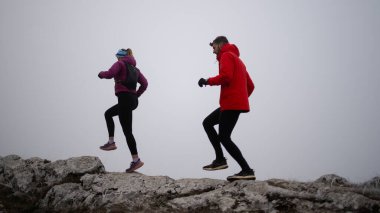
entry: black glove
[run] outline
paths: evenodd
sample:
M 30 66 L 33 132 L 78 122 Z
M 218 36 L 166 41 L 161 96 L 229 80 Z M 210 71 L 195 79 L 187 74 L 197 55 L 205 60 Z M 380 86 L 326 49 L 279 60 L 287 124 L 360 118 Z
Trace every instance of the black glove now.
M 100 74 L 99 72 L 98 76 L 101 80 L 102 79 L 100 75 Z
M 208 85 L 207 80 L 203 78 L 202 78 L 198 81 L 198 85 L 201 87 Z

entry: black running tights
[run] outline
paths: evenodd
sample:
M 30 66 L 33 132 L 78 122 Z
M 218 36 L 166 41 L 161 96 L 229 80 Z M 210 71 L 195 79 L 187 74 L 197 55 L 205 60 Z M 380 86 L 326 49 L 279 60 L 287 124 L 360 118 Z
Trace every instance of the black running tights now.
M 136 94 L 126 93 L 118 93 L 117 95 L 118 99 L 118 103 L 110 108 L 105 112 L 105 116 L 109 137 L 114 137 L 114 133 L 115 127 L 113 117 L 119 115 L 119 120 L 121 125 L 129 148 L 132 155 L 137 155 L 136 142 L 132 132 L 132 111 L 137 108 L 138 104 L 138 100 Z
M 218 108 L 205 118 L 203 122 L 203 126 L 207 134 L 209 139 L 211 142 L 216 154 L 216 160 L 220 160 L 224 158 L 222 149 L 221 144 L 224 146 L 227 151 L 238 163 L 243 170 L 249 170 L 250 168 L 248 164 L 244 158 L 241 152 L 231 139 L 231 134 L 238 120 L 239 116 L 241 112 L 240 111 L 230 110 L 222 111 Z M 214 126 L 219 124 L 219 136 L 214 127 Z

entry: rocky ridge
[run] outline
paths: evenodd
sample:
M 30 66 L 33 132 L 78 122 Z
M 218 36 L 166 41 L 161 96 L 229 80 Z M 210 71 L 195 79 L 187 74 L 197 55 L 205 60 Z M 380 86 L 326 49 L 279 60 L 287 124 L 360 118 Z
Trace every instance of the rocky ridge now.
M 242 181 L 228 182 L 223 180 L 207 179 L 183 179 L 175 180 L 166 176 L 149 176 L 137 173 L 112 173 L 106 172 L 99 158 L 90 156 L 77 157 L 53 162 L 38 158 L 23 159 L 16 155 L 10 155 L 5 157 L 0 157 L 0 212 L 160 212 L 304 212 L 380 212 L 380 177 L 376 177 L 364 183 L 358 184 L 351 183 L 344 178 L 333 174 L 323 176 L 312 182 L 301 182 L 277 179 L 272 179 L 264 181 Z

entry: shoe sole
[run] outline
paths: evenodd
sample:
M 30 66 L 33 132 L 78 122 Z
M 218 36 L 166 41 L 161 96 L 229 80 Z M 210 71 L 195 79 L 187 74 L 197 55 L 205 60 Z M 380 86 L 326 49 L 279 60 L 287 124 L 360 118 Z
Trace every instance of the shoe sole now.
M 126 173 L 132 173 L 136 170 L 142 167 L 144 164 L 142 161 L 141 164 L 140 164 L 132 170 L 128 170 L 127 168 Z
M 245 180 L 256 180 L 256 177 L 254 176 L 235 176 L 233 177 L 227 178 L 228 181 Z
M 228 165 L 225 165 L 221 166 L 213 168 L 203 168 L 203 170 L 210 171 L 218 170 L 227 169 L 228 167 Z
M 104 149 L 106 148 L 99 148 L 102 150 L 107 151 L 111 151 L 117 149 L 117 147 L 112 148 Z

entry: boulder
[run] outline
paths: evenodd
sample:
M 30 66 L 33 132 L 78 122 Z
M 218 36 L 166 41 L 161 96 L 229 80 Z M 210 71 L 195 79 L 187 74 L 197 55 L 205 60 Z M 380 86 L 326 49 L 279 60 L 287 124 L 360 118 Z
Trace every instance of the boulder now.
M 76 157 L 65 160 L 61 160 L 53 162 L 39 158 L 32 158 L 24 160 L 20 157 L 16 155 L 10 155 L 5 157 L 0 158 L 0 200 L 5 207 L 10 209 L 13 211 L 24 211 L 35 208 L 37 204 L 53 186 L 65 183 L 79 183 L 81 177 L 85 174 L 98 174 L 106 172 L 99 158 L 90 156 Z
M 278 179 L 273 179 L 262 181 L 240 181 L 228 182 L 223 180 L 209 179 L 182 179 L 176 180 L 166 176 L 150 176 L 138 173 L 113 173 L 105 172 L 104 167 L 98 158 L 88 156 L 72 158 L 52 162 L 38 158 L 33 158 L 24 160 L 15 154 L 0 158 L 0 212 L 273 212 L 380 212 L 380 194 L 378 177 L 361 184 L 354 184 L 342 177 L 333 174 L 325 175 L 312 182 L 303 182 Z

